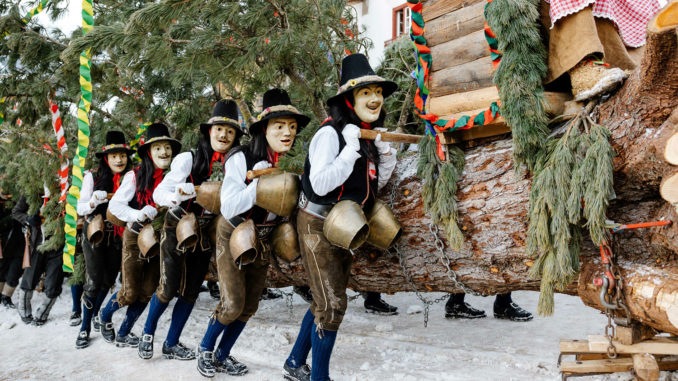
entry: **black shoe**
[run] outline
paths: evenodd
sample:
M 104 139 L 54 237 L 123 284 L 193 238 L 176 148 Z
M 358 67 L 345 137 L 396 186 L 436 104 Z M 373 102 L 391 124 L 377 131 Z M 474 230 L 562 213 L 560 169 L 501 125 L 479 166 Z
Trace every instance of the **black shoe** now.
M 220 292 L 219 287 L 217 283 L 212 283 L 208 282 L 207 286 L 211 297 L 216 300 L 220 300 Z
M 82 320 L 81 316 L 81 312 L 75 311 L 70 315 L 70 326 L 77 326 L 81 324 Z
M 21 318 L 22 322 L 28 325 L 32 324 L 33 322 L 33 316 L 31 315 L 29 315 L 24 317 L 22 316 Z
M 143 334 L 138 346 L 138 354 L 140 358 L 145 359 L 151 359 L 153 356 L 153 335 L 147 334 Z
M 282 298 L 282 294 L 278 291 L 269 289 L 270 288 L 264 288 L 263 292 L 262 293 L 261 300 L 271 300 L 275 299 Z
M 494 310 L 494 317 L 498 319 L 505 319 L 513 321 L 529 321 L 533 319 L 533 315 L 529 312 L 523 309 L 519 306 L 513 302 L 511 302 L 506 306 L 502 308 L 495 305 Z
M 175 346 L 169 347 L 164 342 L 162 350 L 163 358 L 167 359 L 188 360 L 192 360 L 196 358 L 195 352 L 179 342 Z
M 85 348 L 89 346 L 89 334 L 88 332 L 83 330 L 84 331 L 80 331 L 76 340 L 76 344 L 75 345 L 76 349 L 81 349 Z
M 207 377 L 211 378 L 215 376 L 216 372 L 214 353 L 211 351 L 202 350 L 202 348 L 198 347 L 198 357 L 197 368 L 200 374 Z
M 233 376 L 238 376 L 246 374 L 248 371 L 248 367 L 244 364 L 238 361 L 232 356 L 228 356 L 224 361 L 219 361 L 215 359 L 214 364 L 217 372 L 222 373 L 226 373 Z
M 466 302 L 458 303 L 451 303 L 448 301 L 445 307 L 446 312 L 445 317 L 449 319 L 470 319 L 485 318 L 486 314 L 484 311 L 476 309 L 472 307 Z
M 44 325 L 47 321 L 46 317 L 45 319 L 34 318 L 31 324 L 35 326 L 40 326 Z
M 199 293 L 208 292 L 209 290 L 209 288 L 203 284 L 204 285 L 201 285 L 199 289 Z
M 92 329 L 96 332 L 100 332 L 101 328 L 101 323 L 100 316 L 98 315 L 96 316 L 94 316 L 92 322 Z
M 4 306 L 10 309 L 16 309 L 16 307 L 13 303 L 10 296 L 2 295 L 0 297 L 0 301 L 2 304 Z
M 114 328 L 112 322 L 103 322 L 103 321 L 99 316 L 100 326 L 100 330 L 101 334 L 106 342 L 110 343 L 114 343 L 116 337 Z
M 297 368 L 292 368 L 285 362 L 283 369 L 283 376 L 285 380 L 292 381 L 310 381 L 311 368 L 306 364 L 303 365 Z
M 388 304 L 382 299 L 380 298 L 376 300 L 371 300 L 365 299 L 364 306 L 367 312 L 376 314 L 381 315 L 396 315 L 398 314 L 397 310 L 398 308 L 394 306 Z
M 310 287 L 306 286 L 294 286 L 293 288 L 293 292 L 300 296 L 303 300 L 310 304 L 313 302 L 312 291 L 311 293 Z
M 140 339 L 136 335 L 131 332 L 128 335 L 124 336 L 116 335 L 115 341 L 116 347 L 125 348 L 137 348 L 139 345 Z

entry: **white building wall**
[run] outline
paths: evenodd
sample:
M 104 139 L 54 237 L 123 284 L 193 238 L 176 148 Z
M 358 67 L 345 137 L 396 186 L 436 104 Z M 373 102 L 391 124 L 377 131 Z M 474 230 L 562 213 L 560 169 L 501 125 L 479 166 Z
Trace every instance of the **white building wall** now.
M 362 31 L 364 26 L 365 30 L 364 35 L 372 40 L 373 45 L 372 49 L 368 52 L 369 61 L 373 68 L 379 65 L 383 59 L 384 52 L 385 48 L 384 43 L 392 39 L 393 28 L 392 23 L 392 13 L 393 9 L 401 5 L 405 4 L 405 0 L 364 0 L 361 2 L 356 2 L 350 5 L 356 10 L 358 24 Z M 365 14 L 363 14 L 365 5 L 367 8 Z

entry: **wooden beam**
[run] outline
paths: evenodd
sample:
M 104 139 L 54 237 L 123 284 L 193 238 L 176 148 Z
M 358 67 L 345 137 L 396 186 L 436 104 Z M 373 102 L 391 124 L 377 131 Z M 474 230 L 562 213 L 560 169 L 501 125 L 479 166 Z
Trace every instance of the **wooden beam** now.
M 561 339 L 559 344 L 560 354 L 572 354 L 583 353 L 588 352 L 589 346 L 587 340 L 571 340 Z
M 484 29 L 484 10 L 485 2 L 474 0 L 466 2 L 470 5 L 463 7 L 459 7 L 454 11 L 445 13 L 440 17 L 430 21 L 425 20 L 425 25 L 424 36 L 427 41 L 427 46 L 432 47 L 447 42 L 477 31 Z M 424 15 L 428 12 L 425 4 L 423 8 Z M 442 2 L 453 3 L 456 1 L 446 0 Z M 487 46 L 487 42 L 483 43 Z
M 660 372 L 658 363 L 654 356 L 645 352 L 644 354 L 632 354 L 633 364 L 633 369 L 639 381 L 654 381 L 658 380 Z
M 678 339 L 666 337 L 657 336 L 651 339 L 631 345 L 627 345 L 614 341 L 613 342 L 618 353 L 623 354 L 627 354 L 648 353 L 666 355 L 678 355 Z M 589 335 L 588 338 L 589 348 L 588 352 L 593 353 L 606 353 L 609 345 L 608 339 L 603 335 Z
M 442 96 L 450 94 L 470 91 L 492 86 L 493 70 L 491 58 L 488 56 L 464 64 L 437 71 L 431 74 L 429 82 L 430 84 L 430 92 L 435 96 Z
M 432 66 L 432 72 L 436 72 L 440 70 L 457 66 L 480 59 L 481 58 L 490 56 L 490 52 L 489 47 L 485 39 L 484 30 L 479 30 L 469 34 L 432 47 L 431 51 L 433 59 Z
M 499 100 L 498 90 L 494 85 L 481 89 L 460 93 L 452 94 L 444 96 L 431 96 L 429 99 L 428 108 L 429 112 L 433 113 L 440 116 L 456 114 L 489 107 L 490 104 Z
M 429 0 L 423 3 L 422 13 L 425 23 L 427 23 L 432 20 L 461 8 L 477 3 L 486 3 L 482 0 Z
M 621 357 L 614 359 L 588 360 L 584 361 L 565 361 L 561 363 L 561 372 L 567 375 L 578 374 L 587 374 L 608 373 L 625 372 L 630 371 L 633 367 L 633 359 L 628 357 Z

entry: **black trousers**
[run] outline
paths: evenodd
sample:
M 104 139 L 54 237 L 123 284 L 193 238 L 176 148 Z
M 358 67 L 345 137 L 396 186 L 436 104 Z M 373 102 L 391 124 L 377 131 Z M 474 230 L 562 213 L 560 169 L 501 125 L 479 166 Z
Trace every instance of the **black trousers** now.
M 62 268 L 63 264 L 62 250 L 56 250 L 45 252 L 40 252 L 36 249 L 33 249 L 31 255 L 31 267 L 25 269 L 20 287 L 25 291 L 31 291 L 35 289 L 39 283 L 42 274 L 45 273 L 44 290 L 45 295 L 50 298 L 54 298 L 60 295 L 64 276 Z
M 177 243 L 176 228 L 178 220 L 173 217 L 171 213 L 167 213 L 161 236 L 160 249 L 160 283 L 156 295 L 161 302 L 167 303 L 177 296 L 190 303 L 194 303 L 198 297 L 200 288 L 208 271 L 214 246 L 209 238 L 209 226 L 217 220 L 212 216 L 199 218 L 199 239 L 194 249 L 182 251 L 177 249 Z
M 23 272 L 22 265 L 22 257 L 17 257 L 3 258 L 0 262 L 0 283 L 5 283 L 9 286 L 14 288 L 17 287 L 20 278 Z
M 122 244 L 122 238 L 116 235 L 108 222 L 104 237 L 101 243 L 93 245 L 86 239 L 86 234 L 88 222 L 85 222 L 82 237 L 82 247 L 86 269 L 85 283 L 83 287 L 84 291 L 88 297 L 93 298 L 101 291 L 109 289 L 114 285 L 121 266 Z

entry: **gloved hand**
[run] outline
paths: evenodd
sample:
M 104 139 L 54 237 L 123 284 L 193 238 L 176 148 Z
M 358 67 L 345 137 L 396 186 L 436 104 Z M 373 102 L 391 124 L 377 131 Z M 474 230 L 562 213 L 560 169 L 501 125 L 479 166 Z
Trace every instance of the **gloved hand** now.
M 377 149 L 380 155 L 388 154 L 390 152 L 391 148 L 390 143 L 386 142 L 383 142 L 381 138 L 381 134 L 378 134 L 376 139 L 374 141 L 375 146 Z M 380 128 L 376 128 L 373 130 L 382 131 L 386 131 L 386 129 L 382 127 L 378 127 Z
M 98 190 L 93 192 L 91 197 L 90 200 L 90 206 L 95 207 L 104 203 L 108 202 L 107 196 L 107 192 L 102 190 Z
M 142 208 L 137 215 L 137 219 L 136 217 L 137 222 L 142 222 L 148 220 L 152 220 L 156 217 L 158 212 L 156 208 L 150 205 L 147 205 Z
M 177 185 L 176 184 L 174 198 L 177 204 L 190 199 L 196 197 L 196 193 L 195 186 L 191 183 L 182 183 Z
M 253 166 L 253 170 L 257 170 L 271 168 L 272 166 L 272 164 L 270 162 L 266 161 L 259 161 Z
M 353 151 L 360 151 L 360 144 L 359 140 L 360 136 L 360 129 L 356 125 L 352 124 L 348 124 L 343 127 L 342 134 L 346 143 L 346 146 L 350 147 Z

